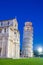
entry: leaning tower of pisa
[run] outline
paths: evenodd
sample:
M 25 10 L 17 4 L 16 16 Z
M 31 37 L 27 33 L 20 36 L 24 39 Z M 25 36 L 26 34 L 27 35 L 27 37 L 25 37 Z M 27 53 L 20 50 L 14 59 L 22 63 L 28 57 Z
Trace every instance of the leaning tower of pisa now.
M 32 22 L 25 22 L 25 24 L 23 34 L 23 39 L 22 52 L 22 56 L 25 57 L 33 57 L 33 29 Z

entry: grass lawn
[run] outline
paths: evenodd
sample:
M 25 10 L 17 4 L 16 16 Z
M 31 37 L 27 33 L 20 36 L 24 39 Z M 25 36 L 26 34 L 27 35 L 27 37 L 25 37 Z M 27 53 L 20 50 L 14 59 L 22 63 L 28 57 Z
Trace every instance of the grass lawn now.
M 0 65 L 43 65 L 43 58 L 29 58 L 27 59 L 0 59 Z

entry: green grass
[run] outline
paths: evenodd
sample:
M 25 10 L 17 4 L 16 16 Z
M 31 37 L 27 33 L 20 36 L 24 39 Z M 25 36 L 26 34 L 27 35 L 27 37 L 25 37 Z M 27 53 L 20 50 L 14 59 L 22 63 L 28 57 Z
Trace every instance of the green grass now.
M 27 59 L 0 59 L 0 65 L 43 65 L 43 58 L 29 58 Z

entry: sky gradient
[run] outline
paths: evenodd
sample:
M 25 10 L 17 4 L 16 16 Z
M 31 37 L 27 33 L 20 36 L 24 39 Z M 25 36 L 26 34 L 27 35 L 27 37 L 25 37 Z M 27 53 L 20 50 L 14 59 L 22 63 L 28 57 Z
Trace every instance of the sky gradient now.
M 34 31 L 33 29 L 34 32 L 33 35 L 33 40 L 34 38 L 33 43 L 34 49 L 37 49 L 37 47 L 42 46 L 43 48 L 43 0 L 2 0 L 4 1 L 0 0 L 0 20 L 2 20 L 11 19 L 16 17 L 18 22 L 20 34 L 20 42 L 21 46 L 20 46 L 22 49 L 23 37 L 23 31 L 24 23 L 27 21 L 31 21 L 33 24 Z

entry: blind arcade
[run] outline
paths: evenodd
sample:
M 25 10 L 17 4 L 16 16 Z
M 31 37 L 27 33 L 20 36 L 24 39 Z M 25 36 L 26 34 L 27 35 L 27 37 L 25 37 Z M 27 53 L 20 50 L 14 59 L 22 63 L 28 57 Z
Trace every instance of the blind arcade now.
M 0 21 L 0 27 L 11 26 L 13 26 L 13 20 L 10 21 L 10 20 L 6 21 Z

